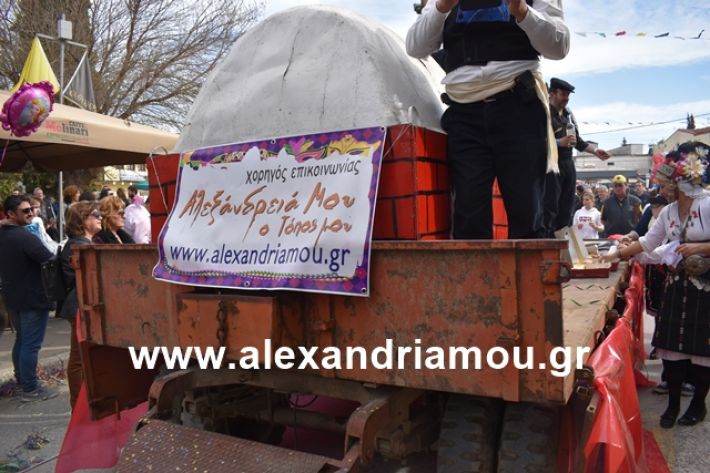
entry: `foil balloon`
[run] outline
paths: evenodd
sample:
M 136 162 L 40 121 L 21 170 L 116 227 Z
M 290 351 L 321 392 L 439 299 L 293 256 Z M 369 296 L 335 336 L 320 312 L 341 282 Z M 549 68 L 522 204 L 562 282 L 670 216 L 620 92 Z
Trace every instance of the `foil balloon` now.
M 9 130 L 12 135 L 19 137 L 27 136 L 35 132 L 53 109 L 53 85 L 47 81 L 42 81 L 37 83 L 22 85 L 3 105 L 0 115 L 0 122 L 5 130 Z

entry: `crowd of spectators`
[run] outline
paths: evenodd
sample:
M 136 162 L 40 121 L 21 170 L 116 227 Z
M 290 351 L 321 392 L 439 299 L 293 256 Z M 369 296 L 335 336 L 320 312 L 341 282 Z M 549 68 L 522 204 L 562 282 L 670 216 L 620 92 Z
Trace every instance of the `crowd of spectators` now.
M 652 217 L 652 203 L 658 204 L 659 190 L 657 185 L 647 188 L 642 179 L 630 184 L 624 175 L 615 175 L 609 185 L 601 183 L 591 184 L 577 181 L 575 212 L 584 209 L 583 196 L 587 196 L 592 199 L 592 206 L 598 210 L 601 224 L 596 227 L 604 227 L 598 231 L 598 237 L 605 238 L 612 235 L 625 235 L 635 230 L 640 225 L 647 227 L 649 221 Z M 580 225 L 575 217 L 574 221 L 575 225 Z M 590 211 L 580 213 L 593 215 Z
M 65 218 L 69 208 L 76 203 L 83 201 L 94 202 L 98 204 L 104 203 L 103 207 L 106 211 L 123 217 L 124 221 L 120 227 L 132 243 L 150 244 L 151 240 L 150 215 L 146 201 L 139 193 L 135 186 L 129 186 L 127 190 L 119 187 L 115 192 L 106 185 L 98 192 L 89 189 L 83 190 L 75 185 L 68 185 L 63 190 L 63 207 L 62 212 Z M 50 251 L 55 252 L 60 241 L 59 223 L 60 219 L 59 201 L 47 195 L 41 187 L 36 187 L 32 193 L 25 196 L 30 199 L 33 216 L 32 224 L 28 225 L 28 229 L 40 238 Z M 7 215 L 0 205 L 0 222 L 7 222 Z M 23 193 L 16 189 L 11 195 L 19 196 Z M 114 202 L 110 206 L 107 202 Z
M 70 184 L 63 189 L 64 206 L 61 210 L 56 200 L 47 197 L 43 189 L 38 187 L 29 195 L 16 191 L 5 199 L 0 210 L 0 279 L 2 294 L 15 334 L 12 356 L 15 376 L 21 389 L 18 398 L 23 402 L 51 399 L 57 392 L 39 381 L 36 374 L 39 350 L 42 346 L 50 312 L 54 310 L 57 317 L 65 318 L 70 323 L 72 336 L 68 374 L 72 408 L 75 403 L 81 381 L 81 363 L 75 338 L 76 332 L 75 318 L 78 307 L 76 300 L 74 271 L 70 263 L 71 246 L 83 244 L 115 244 L 150 243 L 151 237 L 150 213 L 134 185 L 115 193 L 106 186 L 98 194 Z M 41 275 L 42 265 L 58 255 L 62 266 L 62 280 L 65 297 L 55 302 L 51 301 L 44 292 Z M 64 220 L 66 240 L 60 242 L 59 224 Z

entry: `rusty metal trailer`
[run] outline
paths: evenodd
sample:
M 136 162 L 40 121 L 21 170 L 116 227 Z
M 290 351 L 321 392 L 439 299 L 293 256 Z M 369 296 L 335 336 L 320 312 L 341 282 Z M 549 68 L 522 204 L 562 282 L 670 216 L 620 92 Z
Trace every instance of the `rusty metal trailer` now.
M 472 472 L 565 471 L 562 450 L 569 450 L 568 439 L 558 437 L 561 407 L 575 404 L 578 418 L 593 413 L 589 384 L 593 373 L 573 369 L 567 376 L 552 376 L 548 361 L 555 347 L 586 347 L 593 350 L 625 281 L 625 267 L 606 278 L 568 284 L 568 270 L 559 257 L 565 242 L 551 240 L 425 241 L 373 242 L 370 298 L 284 291 L 215 290 L 163 283 L 150 276 L 158 253 L 152 246 L 81 246 L 74 253 L 83 334 L 82 353 L 88 397 L 95 417 L 105 416 L 149 399 L 150 409 L 123 453 L 117 471 L 133 471 L 150 463 L 152 471 L 199 470 L 195 471 L 296 472 L 363 472 L 376 456 L 401 459 L 413 453 L 436 449 L 438 472 Z M 477 347 L 484 353 L 496 346 L 512 356 L 515 347 L 534 348 L 533 370 L 522 370 L 510 365 L 502 369 L 416 369 L 410 365 L 402 369 L 319 369 L 297 370 L 223 368 L 216 370 L 134 370 L 127 347 L 225 347 L 229 361 L 237 361 L 243 347 L 264 347 L 264 339 L 271 339 L 274 352 L 280 347 L 362 347 L 369 351 L 392 339 L 394 346 L 449 347 Z M 301 427 L 343 434 L 342 455 L 325 456 L 278 447 L 283 430 L 295 422 Z M 313 394 L 351 401 L 358 407 L 346 418 L 300 409 L 291 402 L 292 393 Z M 574 434 L 583 442 L 584 427 Z

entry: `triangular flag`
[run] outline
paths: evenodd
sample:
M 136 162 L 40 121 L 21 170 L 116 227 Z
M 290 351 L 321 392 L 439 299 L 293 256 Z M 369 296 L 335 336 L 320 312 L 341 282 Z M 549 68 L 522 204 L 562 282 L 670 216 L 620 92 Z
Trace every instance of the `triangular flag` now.
M 703 29 L 697 36 L 692 38 L 693 39 L 700 39 L 700 38 L 705 30 Z
M 81 108 L 95 112 L 96 108 L 91 71 L 88 60 L 88 53 L 84 53 L 74 74 L 65 87 L 64 92 L 66 99 L 76 104 Z
M 644 37 L 648 35 L 644 32 L 638 32 L 636 36 L 640 37 Z
M 587 35 L 587 33 L 583 32 L 577 32 L 576 34 L 582 37 L 586 37 Z
M 615 33 L 615 36 L 621 36 L 626 35 L 626 31 L 620 31 Z
M 606 38 L 606 34 L 605 33 L 597 32 L 596 34 L 604 38 Z
M 669 32 L 667 32 L 665 33 L 660 34 L 653 36 L 656 38 L 667 37 L 669 36 Z
M 42 47 L 38 37 L 35 37 L 32 42 L 30 50 L 22 70 L 19 80 L 9 92 L 13 92 L 20 88 L 24 83 L 36 83 L 44 80 L 50 82 L 53 86 L 55 95 L 59 90 L 59 83 L 56 76 L 53 71 L 46 55 Z

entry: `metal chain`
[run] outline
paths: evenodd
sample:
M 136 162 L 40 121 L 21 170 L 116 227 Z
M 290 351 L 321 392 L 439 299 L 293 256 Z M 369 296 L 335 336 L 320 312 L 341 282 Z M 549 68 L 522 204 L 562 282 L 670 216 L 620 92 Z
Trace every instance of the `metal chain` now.
M 221 347 L 225 346 L 226 342 L 227 332 L 227 305 L 224 301 L 220 301 L 217 312 L 216 316 L 218 323 L 218 328 L 216 334 L 219 345 Z

